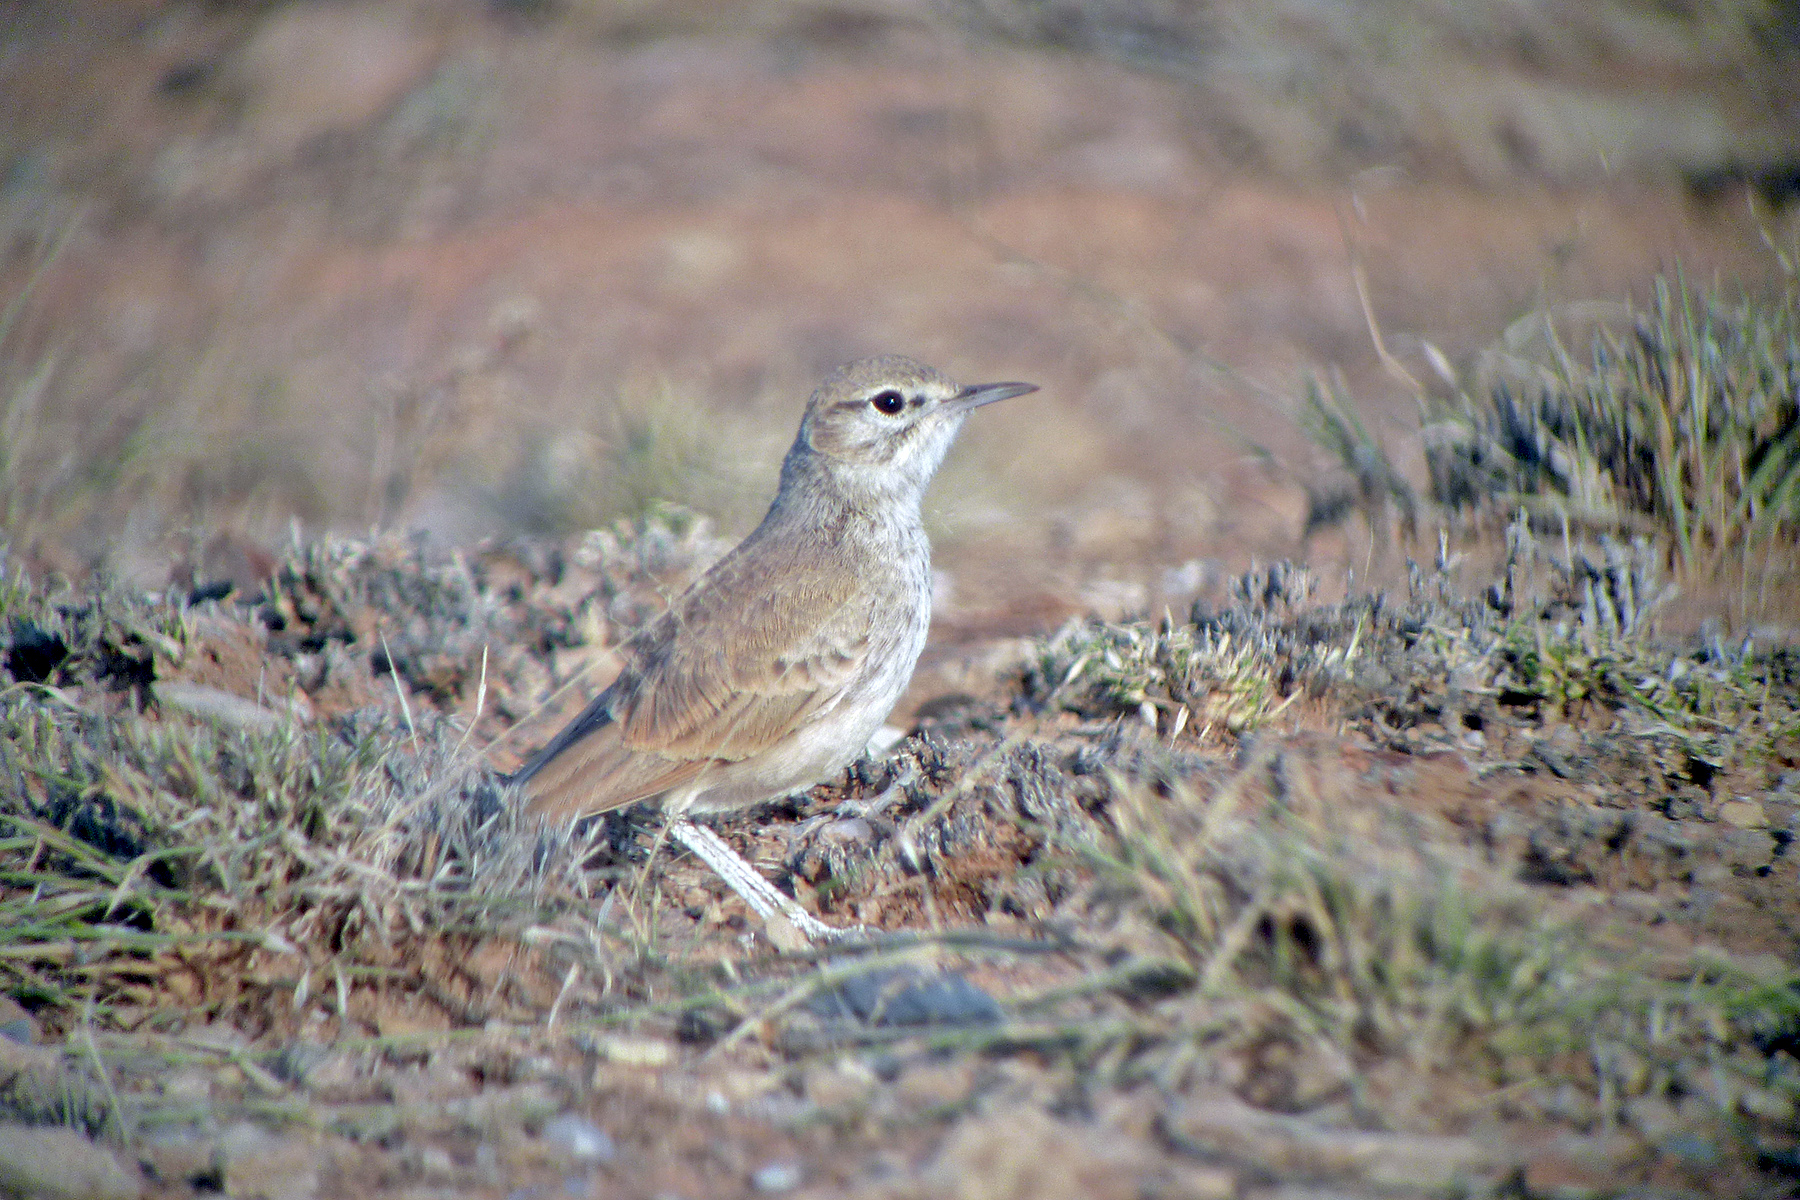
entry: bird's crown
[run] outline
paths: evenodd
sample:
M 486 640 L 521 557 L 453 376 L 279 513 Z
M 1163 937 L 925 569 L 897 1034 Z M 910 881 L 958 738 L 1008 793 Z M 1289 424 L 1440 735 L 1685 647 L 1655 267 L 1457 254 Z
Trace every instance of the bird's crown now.
M 1031 384 L 1003 383 L 962 387 L 934 368 L 902 355 L 885 355 L 856 361 L 837 369 L 821 383 L 810 399 L 796 444 L 847 468 L 897 476 L 920 489 L 929 481 L 968 413 L 978 406 L 1037 389 Z

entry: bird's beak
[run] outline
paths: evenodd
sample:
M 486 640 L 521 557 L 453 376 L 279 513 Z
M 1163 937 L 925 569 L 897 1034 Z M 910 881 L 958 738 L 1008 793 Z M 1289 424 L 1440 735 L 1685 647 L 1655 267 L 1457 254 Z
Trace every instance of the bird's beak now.
M 1040 390 L 1037 385 L 1023 382 L 997 382 L 966 386 L 951 399 L 950 403 L 957 408 L 967 411 L 1006 399 Z

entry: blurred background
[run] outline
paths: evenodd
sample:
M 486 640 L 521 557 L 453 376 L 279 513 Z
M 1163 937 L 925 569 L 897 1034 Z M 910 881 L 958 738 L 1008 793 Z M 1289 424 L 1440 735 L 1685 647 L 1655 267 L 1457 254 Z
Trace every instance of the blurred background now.
M 284 542 L 328 530 L 409 529 L 453 545 L 492 535 L 556 534 L 688 508 L 741 535 L 761 516 L 808 390 L 833 365 L 870 352 L 908 352 L 967 380 L 1028 379 L 1044 391 L 979 414 L 927 500 L 940 557 L 943 628 L 972 634 L 1042 628 L 1075 611 L 1151 611 L 1201 595 L 1254 560 L 1306 556 L 1325 577 L 1402 572 L 1401 505 L 1371 504 L 1370 455 L 1423 488 L 1422 414 L 1498 352 L 1525 354 L 1534 320 L 1634 311 L 1674 274 L 1725 297 L 1792 294 L 1800 189 L 1800 6 L 1768 0 L 674 0 L 9 0 L 0 18 L 0 533 L 34 570 L 109 570 L 144 585 L 255 577 Z

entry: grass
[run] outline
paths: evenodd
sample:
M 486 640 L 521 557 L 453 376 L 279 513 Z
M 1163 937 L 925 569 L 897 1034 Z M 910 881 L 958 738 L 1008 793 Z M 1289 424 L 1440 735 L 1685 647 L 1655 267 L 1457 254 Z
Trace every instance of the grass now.
M 1143 927 L 1155 932 L 1143 957 L 1184 963 L 1191 983 L 1156 1003 L 1132 1031 L 1136 1072 L 1166 1079 L 1202 1065 L 1188 1049 L 1196 1038 L 1210 1053 L 1277 1037 L 1305 1058 L 1370 1067 L 1390 1060 L 1422 1073 L 1462 1075 L 1469 1117 L 1508 1094 L 1572 1081 L 1588 1095 L 1590 1121 L 1621 1120 L 1617 1105 L 1646 1094 L 1702 1094 L 1729 1117 L 1744 1091 L 1790 1115 L 1800 1101 L 1800 1076 L 1760 1049 L 1800 1032 L 1800 980 L 1697 953 L 1679 964 L 1649 954 L 1623 961 L 1580 920 L 1550 919 L 1496 878 L 1472 887 L 1469 866 L 1408 842 L 1403 821 L 1396 819 L 1374 841 L 1348 838 L 1338 827 L 1349 796 L 1308 789 L 1304 772 L 1289 775 L 1301 786 L 1274 802 L 1268 776 L 1279 755 L 1264 755 L 1227 789 L 1243 806 L 1221 816 L 1218 795 L 1124 793 L 1120 837 L 1103 864 L 1108 877 L 1128 891 Z M 1345 1069 L 1342 1083 L 1352 1089 L 1356 1071 Z
M 1551 318 L 1533 318 L 1508 338 L 1509 359 L 1496 360 L 1490 384 L 1476 395 L 1464 390 L 1427 414 L 1438 435 L 1427 444 L 1435 499 L 1454 508 L 1510 507 L 1546 499 L 1585 521 L 1621 531 L 1653 529 L 1680 568 L 1701 572 L 1729 564 L 1744 571 L 1800 536 L 1800 288 L 1760 301 L 1731 301 L 1693 287 L 1680 275 L 1656 280 L 1648 308 L 1594 330 L 1585 354 L 1569 349 Z M 1516 357 L 1534 342 L 1541 357 L 1528 363 Z
M 73 219 L 38 254 L 29 274 L 0 312 L 0 537 L 22 554 L 46 551 L 64 561 L 113 566 L 122 543 L 169 543 L 194 531 L 259 526 L 273 539 L 296 518 L 317 519 L 325 485 L 295 465 L 305 452 L 283 381 L 221 350 L 161 359 L 153 365 L 72 358 L 62 331 L 31 338 L 34 300 L 82 225 Z
M 28 1072 L 0 1063 L 0 1100 L 14 1116 L 82 1125 L 128 1141 L 152 1131 L 244 1118 L 378 1140 L 394 1129 L 438 1128 L 416 1104 L 308 1092 L 302 1060 L 312 1053 L 409 1066 L 464 1053 L 610 1060 L 646 1048 L 692 1069 L 753 1059 L 801 1068 L 845 1054 L 1030 1060 L 1073 1094 L 1144 1087 L 1171 1103 L 1224 1086 L 1261 1109 L 1303 1114 L 1320 1129 L 1473 1130 L 1500 1118 L 1597 1131 L 1645 1120 L 1646 1105 L 1681 1113 L 1677 1128 L 1740 1165 L 1778 1142 L 1800 1103 L 1800 991 L 1790 969 L 1691 942 L 1652 948 L 1629 918 L 1520 881 L 1514 856 L 1397 789 L 1391 773 L 1467 753 L 1472 775 L 1520 770 L 1501 755 L 1508 731 L 1576 730 L 1576 754 L 1601 764 L 1619 741 L 1682 762 L 1701 752 L 1745 780 L 1800 752 L 1800 672 L 1780 653 L 1658 645 L 1635 613 L 1655 606 L 1654 555 L 1561 559 L 1519 522 L 1494 588 L 1469 600 L 1423 569 L 1405 595 L 1318 603 L 1306 572 L 1270 566 L 1237 579 L 1230 604 L 1159 622 L 1076 623 L 1041 645 L 1010 700 L 1020 723 L 964 760 L 914 742 L 917 769 L 869 773 L 867 791 L 896 786 L 893 841 L 914 847 L 913 871 L 892 847 L 825 880 L 851 893 L 928 878 L 946 902 L 1000 854 L 1002 892 L 1054 877 L 1012 927 L 906 931 L 808 956 L 684 949 L 675 902 L 610 894 L 625 871 L 603 828 L 570 843 L 528 832 L 466 754 L 467 734 L 451 720 L 479 685 L 514 710 L 555 678 L 541 663 L 610 628 L 703 559 L 708 542 L 694 527 L 623 526 L 533 570 L 524 551 L 433 558 L 413 545 L 335 541 L 293 548 L 260 597 L 201 603 L 102 585 L 39 585 L 14 570 L 0 581 L 7 689 L 0 696 L 0 770 L 24 789 L 0 796 L 0 986 L 30 1008 L 54 1042 Z M 1010 972 L 1026 963 L 1042 984 L 1002 993 L 999 1019 L 918 1028 L 822 1018 L 817 1003 L 868 971 Z M 157 696 L 231 630 L 261 628 L 265 719 L 201 718 Z M 323 661 L 380 684 L 358 708 L 308 722 L 283 715 L 289 665 Z M 541 1090 L 492 1100 L 527 1124 L 556 1106 Z M 159 1080 L 199 1071 L 208 1095 L 163 1094 Z M 1651 801 L 1620 781 L 1611 799 L 1634 813 Z M 1467 748 L 1470 713 L 1491 740 L 1485 753 Z M 410 697 L 408 722 L 386 698 L 397 681 Z M 969 1102 L 952 1101 L 930 1119 L 961 1119 Z M 648 906 L 655 916 L 636 930 L 622 916 Z M 1304 724 L 1356 731 L 1307 739 Z
M 1429 386 L 1398 370 L 1419 398 L 1429 497 L 1442 524 L 1484 519 L 1506 523 L 1523 513 L 1537 530 L 1560 533 L 1570 546 L 1617 557 L 1617 547 L 1644 541 L 1658 550 L 1679 586 L 1706 590 L 1722 585 L 1734 592 L 1734 616 L 1749 619 L 1780 606 L 1797 582 L 1795 549 L 1800 546 L 1800 280 L 1767 297 L 1735 299 L 1696 287 L 1679 273 L 1656 279 L 1647 308 L 1574 307 L 1561 314 L 1538 311 L 1516 322 L 1500 341 L 1460 368 L 1427 346 L 1439 385 Z M 1397 513 L 1408 536 L 1416 524 L 1411 489 L 1361 422 L 1340 381 L 1327 388 L 1312 384 L 1301 410 L 1302 425 L 1351 482 L 1312 496 L 1307 533 L 1359 511 L 1381 545 Z
M 1137 718 L 1167 734 L 1167 709 L 1247 712 L 1248 720 L 1216 726 L 1245 746 L 1238 770 L 1206 789 L 1116 779 L 1109 811 L 1115 837 L 1083 852 L 1115 895 L 1123 945 L 1102 985 L 1145 1003 L 1115 1034 L 1114 1071 L 1174 1087 L 1221 1056 L 1284 1044 L 1287 1062 L 1308 1061 L 1361 1106 L 1365 1087 L 1397 1061 L 1420 1073 L 1458 1075 L 1457 1100 L 1429 1117 L 1454 1125 L 1499 1105 L 1513 1112 L 1570 1104 L 1556 1089 L 1575 1085 L 1583 1121 L 1596 1128 L 1625 1120 L 1633 1102 L 1702 1099 L 1726 1129 L 1749 1114 L 1790 1120 L 1800 1102 L 1800 1072 L 1773 1049 L 1800 1033 L 1800 976 L 1711 953 L 1620 952 L 1618 936 L 1586 915 L 1554 916 L 1519 886 L 1459 855 L 1455 838 L 1424 834 L 1417 816 L 1312 763 L 1284 742 L 1246 739 L 1296 696 L 1312 693 L 1383 741 L 1441 712 L 1440 748 L 1461 747 L 1453 697 L 1460 693 L 1493 737 L 1506 723 L 1549 730 L 1570 721 L 1625 730 L 1627 739 L 1754 775 L 1792 760 L 1800 735 L 1791 656 L 1699 644 L 1684 652 L 1652 641 L 1634 613 L 1657 594 L 1653 554 L 1558 562 L 1518 522 L 1502 577 L 1487 599 L 1446 605 L 1424 579 L 1405 603 L 1307 606 L 1287 590 L 1241 582 L 1239 605 L 1186 626 L 1088 623 L 1061 631 L 1026 673 L 1026 691 L 1048 707 Z
M 638 522 L 681 508 L 709 514 L 733 528 L 751 528 L 766 505 L 789 431 L 761 419 L 707 407 L 669 378 L 656 376 L 627 381 L 598 409 L 588 426 L 575 432 L 545 431 L 506 482 L 498 504 L 516 526 L 538 533 L 562 534 L 621 521 Z
M 406 947 L 424 941 L 518 939 L 546 913 L 530 882 L 546 878 L 506 839 L 503 807 L 458 757 L 462 733 L 434 718 L 420 735 L 395 719 L 373 715 L 329 724 L 196 718 L 156 700 L 158 682 L 199 647 L 195 612 L 176 600 L 150 600 L 110 591 L 77 597 L 15 585 L 5 591 L 0 624 L 12 632 L 11 674 L 35 675 L 0 692 L 0 773 L 17 783 L 0 806 L 0 986 L 50 1017 L 133 1027 L 172 1002 L 217 1019 L 261 1009 L 270 989 L 291 996 L 290 1016 L 322 1002 L 343 1021 L 350 988 L 412 974 Z M 26 628 L 39 652 L 28 672 L 17 655 Z
M 17 327 L 33 296 L 67 244 L 75 228 L 71 225 L 41 254 L 28 279 L 0 310 L 0 415 L 0 513 L 0 530 L 12 536 L 43 506 L 43 498 L 32 499 L 44 489 L 42 465 L 35 460 L 42 457 L 42 448 L 37 444 L 45 397 L 56 370 L 55 352 L 46 352 L 32 360 L 15 360 Z
M 1239 738 L 1269 724 L 1308 688 L 1319 689 L 1347 675 L 1360 650 L 1361 618 L 1356 616 L 1331 639 L 1310 637 L 1266 618 L 1274 609 L 1295 613 L 1311 594 L 1313 580 L 1307 571 L 1280 564 L 1248 572 L 1233 583 L 1238 604 L 1217 615 L 1200 606 L 1185 623 L 1166 616 L 1161 623 L 1075 620 L 1041 643 L 1023 682 L 1034 702 L 1089 716 L 1131 715 L 1172 740 L 1188 729 L 1204 741 L 1214 732 Z
M 1205 618 L 1177 633 L 1166 623 L 1091 624 L 1062 631 L 1026 675 L 1027 690 L 1048 707 L 1135 717 L 1141 704 L 1233 705 L 1254 677 L 1257 718 L 1230 732 L 1242 747 L 1236 767 L 1202 787 L 1115 776 L 1108 812 L 1113 836 L 1077 849 L 1096 870 L 1118 941 L 1092 986 L 1131 1001 L 1082 1051 L 1120 1082 L 1145 1081 L 1181 1092 L 1240 1059 L 1253 1080 L 1267 1074 L 1267 1104 L 1311 1109 L 1335 1097 L 1365 1122 L 1452 1129 L 1492 1114 L 1559 1114 L 1588 1130 L 1632 1123 L 1648 1104 L 1701 1106 L 1728 1143 L 1760 1118 L 1789 1123 L 1800 1108 L 1800 1071 L 1781 1048 L 1800 1035 L 1800 976 L 1777 964 L 1739 960 L 1706 948 L 1657 950 L 1588 910 L 1557 912 L 1525 888 L 1469 855 L 1420 813 L 1382 798 L 1384 789 L 1271 733 L 1281 700 L 1310 692 L 1381 741 L 1441 719 L 1445 728 L 1419 748 L 1462 749 L 1452 696 L 1462 694 L 1493 739 L 1508 724 L 1551 730 L 1569 721 L 1622 730 L 1633 745 L 1659 746 L 1753 776 L 1793 759 L 1800 733 L 1791 656 L 1659 646 L 1578 580 L 1581 566 L 1551 562 L 1540 583 L 1528 583 L 1525 559 L 1545 557 L 1525 536 L 1514 537 L 1510 602 L 1444 605 L 1424 586 L 1402 603 L 1301 607 L 1281 598 L 1240 604 L 1209 619 L 1241 637 L 1248 671 L 1224 672 Z
M 1411 537 L 1416 532 L 1419 504 L 1415 489 L 1393 465 L 1385 447 L 1361 420 L 1340 374 L 1332 373 L 1323 385 L 1317 377 L 1309 378 L 1299 414 L 1300 425 L 1309 438 L 1347 472 L 1342 479 L 1306 483 L 1308 511 L 1303 530 L 1303 537 L 1343 520 L 1352 510 L 1362 515 L 1375 542 L 1376 554 L 1385 554 L 1389 529 L 1397 521 L 1404 536 Z

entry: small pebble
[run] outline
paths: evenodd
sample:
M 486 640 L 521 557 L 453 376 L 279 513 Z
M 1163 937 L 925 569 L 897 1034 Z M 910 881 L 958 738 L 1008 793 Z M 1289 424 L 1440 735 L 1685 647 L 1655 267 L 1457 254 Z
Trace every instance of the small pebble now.
M 600 1037 L 594 1040 L 594 1049 L 606 1061 L 620 1065 L 653 1068 L 667 1066 L 674 1059 L 674 1045 L 663 1039 L 613 1035 Z
M 758 1192 L 771 1193 L 790 1191 L 800 1185 L 803 1175 L 800 1164 L 788 1161 L 779 1161 L 767 1164 L 753 1173 L 751 1180 L 753 1186 Z
M 442 1182 L 454 1179 L 457 1173 L 455 1162 L 449 1152 L 439 1146 L 426 1146 L 419 1150 L 415 1165 L 420 1175 L 427 1180 Z
M 586 1118 L 574 1113 L 563 1113 L 546 1123 L 542 1132 L 544 1140 L 565 1150 L 576 1160 L 590 1162 L 610 1162 L 616 1155 L 616 1147 L 610 1135 Z
M 37 1025 L 32 1015 L 9 996 L 0 993 L 0 1036 L 21 1045 L 31 1045 L 37 1041 Z
M 858 817 L 830 821 L 818 831 L 817 839 L 820 843 L 828 845 L 859 845 L 873 842 L 875 835 L 873 827 L 867 820 Z
M 1717 1165 L 1722 1157 L 1717 1147 L 1710 1141 L 1690 1132 L 1681 1132 L 1665 1140 L 1658 1148 L 1664 1153 L 1682 1160 L 1689 1166 L 1695 1168 L 1709 1168 Z

